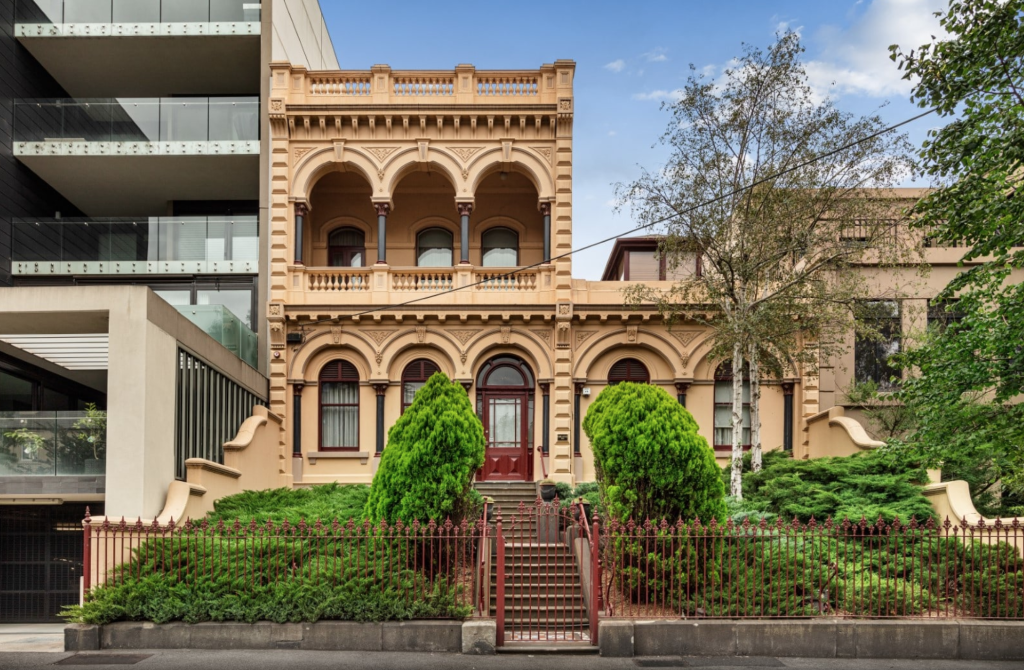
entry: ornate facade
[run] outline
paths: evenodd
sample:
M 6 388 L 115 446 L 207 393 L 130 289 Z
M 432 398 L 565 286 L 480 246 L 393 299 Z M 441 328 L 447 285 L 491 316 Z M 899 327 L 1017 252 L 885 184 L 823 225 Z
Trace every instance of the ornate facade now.
M 463 384 L 481 415 L 489 440 L 487 462 L 479 476 L 484 479 L 582 481 L 594 479 L 591 452 L 579 425 L 591 400 L 610 382 L 635 378 L 663 387 L 690 408 L 710 443 L 723 442 L 714 429 L 716 369 L 704 331 L 686 324 L 664 325 L 655 309 L 630 309 L 623 304 L 621 280 L 587 281 L 571 277 L 574 61 L 557 61 L 532 71 L 481 71 L 463 64 L 450 71 L 399 72 L 379 65 L 366 72 L 312 72 L 285 64 L 273 64 L 270 101 L 272 157 L 270 255 L 271 411 L 285 418 L 280 437 L 280 469 L 298 484 L 370 482 L 389 430 L 427 374 L 437 369 Z M 818 411 L 813 378 L 766 381 L 762 394 L 764 444 L 767 449 L 793 445 L 793 424 Z

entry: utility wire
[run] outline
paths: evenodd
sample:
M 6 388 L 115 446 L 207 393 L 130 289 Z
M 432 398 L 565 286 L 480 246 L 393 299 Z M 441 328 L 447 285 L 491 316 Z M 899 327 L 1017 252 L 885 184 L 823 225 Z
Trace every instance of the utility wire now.
M 914 116 L 807 160 L 701 203 L 689 207 L 681 211 L 650 222 L 533 264 L 520 267 L 500 275 L 412 299 L 394 305 L 383 305 L 348 315 L 348 318 L 360 317 L 381 311 L 402 307 L 485 284 L 493 284 L 507 279 L 521 272 L 537 268 L 550 263 L 596 247 L 629 235 L 645 230 L 746 191 L 851 148 L 902 127 L 935 112 L 938 108 L 933 108 Z M 333 317 L 309 322 L 301 325 L 308 326 L 337 321 L 340 317 Z

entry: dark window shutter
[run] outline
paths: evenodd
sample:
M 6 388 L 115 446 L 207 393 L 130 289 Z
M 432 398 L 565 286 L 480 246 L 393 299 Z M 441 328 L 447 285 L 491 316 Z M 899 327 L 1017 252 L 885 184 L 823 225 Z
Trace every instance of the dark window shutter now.
M 404 381 L 415 382 L 420 381 L 425 382 L 435 373 L 439 371 L 438 366 L 432 361 L 425 359 L 417 359 L 406 366 L 403 372 L 402 379 Z
M 648 383 L 650 380 L 650 376 L 646 367 L 639 361 L 635 359 L 622 359 L 614 364 L 609 372 L 608 381 L 611 384 L 622 382 L 631 382 Z
M 321 370 L 320 377 L 320 382 L 359 382 L 359 377 L 358 372 L 354 365 L 346 361 L 338 360 L 328 364 Z

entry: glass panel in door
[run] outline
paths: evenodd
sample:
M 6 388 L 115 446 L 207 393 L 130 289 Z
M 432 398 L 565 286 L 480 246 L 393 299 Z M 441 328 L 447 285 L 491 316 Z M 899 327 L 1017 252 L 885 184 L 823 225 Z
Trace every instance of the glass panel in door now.
M 522 410 L 522 398 L 512 397 L 504 398 L 489 398 L 488 415 L 489 419 L 488 432 L 490 448 L 497 448 L 516 449 L 521 448 Z

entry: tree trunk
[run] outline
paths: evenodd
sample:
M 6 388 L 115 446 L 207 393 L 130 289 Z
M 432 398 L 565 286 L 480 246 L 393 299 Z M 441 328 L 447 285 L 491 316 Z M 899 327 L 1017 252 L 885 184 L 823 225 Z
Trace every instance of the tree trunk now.
M 743 357 L 741 345 L 734 345 L 732 365 L 733 369 L 733 395 L 732 418 L 732 454 L 730 488 L 730 494 L 738 500 L 742 500 L 742 432 L 743 426 L 742 415 Z
M 752 471 L 757 472 L 761 470 L 762 462 L 761 428 L 759 408 L 760 399 L 759 366 L 756 345 L 752 344 L 748 352 L 750 384 L 750 402 Z

